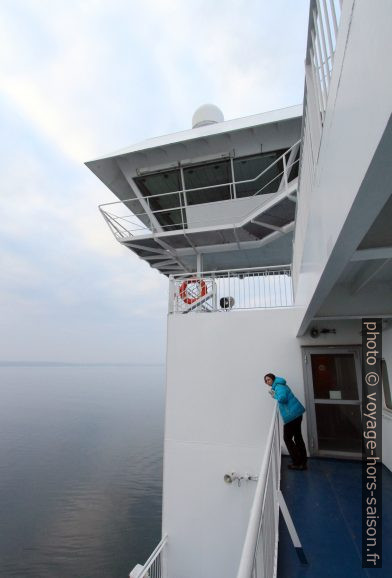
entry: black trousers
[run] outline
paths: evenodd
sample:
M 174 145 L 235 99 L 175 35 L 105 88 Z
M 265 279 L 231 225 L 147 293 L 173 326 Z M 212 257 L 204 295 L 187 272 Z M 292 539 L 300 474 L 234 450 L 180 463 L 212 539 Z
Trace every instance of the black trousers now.
M 284 425 L 283 437 L 289 453 L 291 457 L 292 461 L 294 465 L 302 465 L 306 464 L 307 458 L 306 448 L 302 437 L 301 430 L 302 415 L 297 418 L 291 421 Z

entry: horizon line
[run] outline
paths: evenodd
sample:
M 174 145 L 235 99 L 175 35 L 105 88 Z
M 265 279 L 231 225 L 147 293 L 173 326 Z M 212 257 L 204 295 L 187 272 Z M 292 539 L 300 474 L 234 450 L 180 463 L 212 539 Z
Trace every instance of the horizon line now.
M 55 361 L 11 361 L 5 360 L 7 361 L 0 361 L 0 367 L 44 367 L 42 366 L 51 367 L 67 367 L 96 366 L 159 366 L 163 366 L 165 362 L 93 362 L 77 362 Z

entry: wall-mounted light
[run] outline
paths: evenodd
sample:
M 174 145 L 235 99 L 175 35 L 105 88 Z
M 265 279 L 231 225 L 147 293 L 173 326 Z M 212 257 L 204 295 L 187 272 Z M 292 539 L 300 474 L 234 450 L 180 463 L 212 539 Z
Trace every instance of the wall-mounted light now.
M 224 482 L 228 484 L 230 484 L 237 480 L 238 481 L 240 481 L 241 478 L 240 477 L 237 473 L 233 472 L 229 473 L 224 475 Z
M 310 336 L 313 338 L 318 338 L 320 334 L 336 334 L 336 329 L 322 328 L 324 329 L 319 330 L 316 328 L 312 328 L 310 331 Z
M 226 310 L 226 311 L 230 310 L 234 307 L 235 301 L 233 297 L 229 296 L 227 297 L 222 297 L 220 300 L 220 305 L 221 309 Z

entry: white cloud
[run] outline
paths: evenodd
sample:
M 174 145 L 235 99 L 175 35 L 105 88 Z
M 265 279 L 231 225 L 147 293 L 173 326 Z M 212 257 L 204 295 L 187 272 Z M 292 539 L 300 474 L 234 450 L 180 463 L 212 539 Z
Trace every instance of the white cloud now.
M 79 355 L 76 331 L 95 342 L 96 323 L 107 323 L 108 338 L 102 337 L 96 351 L 106 351 L 107 340 L 113 340 L 112 353 L 123 346 L 115 329 L 125 320 L 143 319 L 151 330 L 165 314 L 167 305 L 167 281 L 115 241 L 97 210 L 98 203 L 113 201 L 112 195 L 81 162 L 151 136 L 188 128 L 194 108 L 207 101 L 219 104 L 228 119 L 298 102 L 302 96 L 302 66 L 304 55 L 307 2 L 236 0 L 209 2 L 205 0 L 145 0 L 141 2 L 133 0 L 16 0 L 2 3 L 0 14 L 0 32 L 4 49 L 0 54 L 0 90 L 7 133 L 3 138 L 0 236 L 4 239 L 1 257 L 6 271 L 2 288 L 3 321 L 14 335 L 7 350 L 23 357 L 29 346 L 27 336 L 22 347 L 18 339 L 21 335 L 32 336 L 39 322 L 39 331 L 35 351 L 48 349 L 56 356 L 65 345 L 56 331 L 56 325 L 68 327 L 70 354 Z M 140 335 L 140 350 L 151 336 Z M 58 344 L 49 349 L 51 339 Z
M 2 42 L 8 47 L 1 58 L 0 88 L 22 114 L 64 154 L 80 162 L 93 156 L 97 152 L 119 147 L 127 136 L 126 126 L 133 127 L 134 140 L 138 140 L 144 131 L 165 132 L 175 123 L 179 129 L 188 127 L 193 109 L 206 100 L 213 100 L 224 109 L 227 117 L 243 115 L 298 102 L 302 96 L 302 56 L 298 63 L 291 57 L 294 25 L 291 17 L 307 5 L 304 1 L 291 8 L 284 2 L 278 2 L 275 11 L 286 8 L 286 18 L 280 17 L 279 29 L 268 30 L 275 17 L 269 3 L 236 1 L 209 3 L 203 1 L 191 2 L 146 0 L 142 3 L 119 1 L 113 3 L 96 1 L 76 2 L 29 1 L 26 16 L 31 19 L 30 24 L 16 19 L 12 10 L 3 10 Z M 285 82 L 294 66 L 298 73 L 298 85 L 293 89 Z M 268 50 L 267 42 L 274 44 L 275 53 Z M 292 93 L 293 102 L 282 93 Z M 37 54 L 32 62 L 29 52 Z M 36 26 L 37 36 L 32 32 Z

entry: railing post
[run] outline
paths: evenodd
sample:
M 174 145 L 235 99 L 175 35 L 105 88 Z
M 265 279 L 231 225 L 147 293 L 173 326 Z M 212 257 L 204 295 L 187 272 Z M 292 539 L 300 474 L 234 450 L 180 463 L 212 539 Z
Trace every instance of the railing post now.
M 308 562 L 301 543 L 293 521 L 282 493 L 279 488 L 278 493 L 279 507 L 291 538 L 294 547 L 296 551 L 298 557 L 301 563 L 307 565 Z
M 145 198 L 147 202 L 148 211 L 146 214 L 149 220 L 150 225 L 150 229 L 153 233 L 156 232 L 157 232 L 157 228 L 154 222 L 153 221 L 152 217 L 154 213 L 155 212 L 151 211 L 150 202 L 149 197 L 145 197 Z
M 288 183 L 287 168 L 286 156 L 284 153 L 283 158 L 283 176 L 285 187 L 286 188 L 288 187 Z
M 305 69 L 306 87 L 307 93 L 306 104 L 307 102 L 306 113 L 307 126 L 311 140 L 312 162 L 313 164 L 318 155 L 318 150 L 321 138 L 322 126 L 322 122 L 320 110 L 320 104 L 317 103 L 319 100 L 316 87 L 315 86 L 313 65 L 306 65 Z
M 214 273 L 212 276 L 213 298 L 213 310 L 216 311 L 217 311 L 217 291 L 218 293 L 217 285 Z
M 169 277 L 169 293 L 168 300 L 169 298 L 168 307 L 168 313 L 170 314 L 174 313 L 174 309 L 175 289 L 175 280 L 172 274 Z
M 324 24 L 320 4 L 320 0 L 316 0 L 317 13 L 319 28 L 320 45 L 320 49 L 322 53 L 322 57 L 324 65 L 324 76 L 326 79 L 327 92 L 329 90 L 330 74 L 328 59 L 328 53 L 325 36 L 324 28 Z
M 236 186 L 234 170 L 234 164 L 233 157 L 230 157 L 231 167 L 232 182 L 231 184 L 233 188 L 233 198 L 236 198 Z
M 197 276 L 200 277 L 201 277 L 202 269 L 202 255 L 199 251 L 197 254 Z
M 184 199 L 184 191 L 180 191 L 182 192 L 179 192 L 179 204 L 181 213 L 182 227 L 183 231 L 186 227 L 185 228 L 186 214 L 184 220 L 184 213 L 185 209 L 182 200 L 183 197 Z M 185 205 L 185 200 L 184 203 Z
M 331 23 L 329 18 L 326 0 L 323 0 L 323 6 L 324 20 L 327 33 L 329 51 L 330 55 L 330 71 L 332 71 L 333 64 L 334 50 L 332 39 L 331 27 Z

